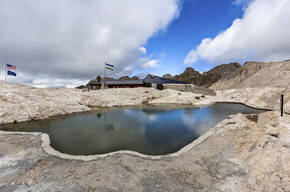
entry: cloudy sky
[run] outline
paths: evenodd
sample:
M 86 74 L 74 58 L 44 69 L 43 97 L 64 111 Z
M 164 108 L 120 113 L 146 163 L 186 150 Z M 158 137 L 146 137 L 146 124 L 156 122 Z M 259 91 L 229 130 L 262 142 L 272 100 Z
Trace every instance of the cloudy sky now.
M 249 60 L 264 61 L 274 61 L 290 59 L 290 10 L 290 0 L 225 0 L 221 1 L 201 0 L 110 0 L 103 1 L 79 0 L 0 0 L 0 78 L 4 81 L 4 61 L 17 66 L 17 77 L 8 76 L 8 81 L 42 87 L 71 87 L 86 83 L 90 79 L 94 78 L 98 75 L 104 76 L 104 62 L 115 65 L 114 71 L 108 71 L 108 76 L 117 77 L 125 75 L 136 75 L 141 77 L 148 73 L 162 75 L 166 73 L 177 74 L 183 72 L 186 67 L 191 66 L 197 70 L 202 71 L 208 70 L 216 65 L 236 61 L 242 63 Z

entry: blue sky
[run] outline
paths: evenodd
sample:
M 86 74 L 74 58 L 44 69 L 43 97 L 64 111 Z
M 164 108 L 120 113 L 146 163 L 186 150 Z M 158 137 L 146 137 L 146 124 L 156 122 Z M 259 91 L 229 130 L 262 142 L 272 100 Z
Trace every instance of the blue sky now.
M 161 67 L 154 69 L 152 69 L 148 72 L 160 75 L 168 73 L 174 74 L 178 74 L 184 71 L 187 66 L 183 65 L 183 61 L 189 51 L 200 43 L 204 38 L 209 37 L 213 38 L 220 32 L 228 28 L 236 18 L 242 17 L 243 13 L 243 6 L 237 4 L 231 0 L 216 1 L 210 0 L 186 0 L 182 2 L 179 17 L 170 24 L 167 29 L 158 33 L 149 39 L 145 46 L 147 50 L 147 54 L 153 58 L 157 59 L 161 58 L 160 63 Z M 195 70 L 202 71 L 207 71 L 214 67 L 215 65 L 209 62 L 200 61 L 192 66 Z
M 200 72 L 207 71 L 213 67 L 223 63 L 238 62 L 242 64 L 247 61 L 278 61 L 290 59 L 290 24 L 290 0 L 284 0 L 137 0 L 111 0 L 101 1 L 67 0 L 43 0 L 39 1 L 23 0 L 0 0 L 0 78 L 4 80 L 4 61 L 17 66 L 17 77 L 8 77 L 8 81 L 40 87 L 74 87 L 86 83 L 99 75 L 104 76 L 105 62 L 115 65 L 114 71 L 108 71 L 107 75 L 116 78 L 126 75 L 136 75 L 142 78 L 149 73 L 160 75 L 168 73 L 175 75 L 184 71 L 186 67 L 191 67 Z

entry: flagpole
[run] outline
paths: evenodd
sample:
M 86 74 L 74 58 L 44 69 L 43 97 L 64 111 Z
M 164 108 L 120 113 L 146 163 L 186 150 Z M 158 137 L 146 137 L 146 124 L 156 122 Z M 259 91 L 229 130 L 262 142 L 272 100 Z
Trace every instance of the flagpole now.
M 5 82 L 7 82 L 7 65 L 5 60 Z
M 105 64 L 105 89 L 106 87 L 106 62 Z

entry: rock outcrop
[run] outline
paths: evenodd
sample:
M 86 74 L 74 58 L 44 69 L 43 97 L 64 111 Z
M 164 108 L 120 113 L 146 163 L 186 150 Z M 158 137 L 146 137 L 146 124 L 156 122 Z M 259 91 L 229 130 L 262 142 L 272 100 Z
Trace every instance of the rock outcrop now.
M 136 76 L 131 77 L 127 76 L 122 76 L 124 77 L 120 77 L 119 80 L 137 80 L 140 78 Z
M 187 67 L 185 71 L 179 75 L 175 75 L 173 78 L 170 74 L 163 75 L 165 76 L 162 77 L 172 79 L 179 81 L 193 84 L 197 86 L 200 86 L 208 88 L 209 87 L 219 80 L 227 78 L 233 74 L 237 69 L 241 67 L 242 66 L 238 63 L 232 63 L 228 64 L 223 64 L 215 67 L 207 72 L 205 72 L 201 74 L 197 71 L 190 67 Z
M 225 64 L 221 64 L 221 65 L 215 67 L 207 72 L 204 72 L 210 74 L 214 74 L 216 73 L 220 75 L 221 79 L 224 79 L 232 75 L 237 69 L 241 67 L 242 66 L 238 63 L 234 62 L 234 63 Z
M 198 71 L 196 71 L 192 68 L 191 67 L 187 67 L 184 72 L 179 75 L 176 75 L 172 78 L 175 80 L 182 82 L 196 84 L 197 80 L 201 75 Z
M 174 80 L 173 76 L 170 74 L 166 74 L 161 77 L 165 78 Z
M 241 67 L 242 66 L 238 63 L 231 63 L 229 64 L 223 64 L 215 67 L 207 72 L 202 73 L 202 74 L 198 79 L 196 83 L 197 86 L 209 87 L 221 79 L 224 79 L 232 75 L 237 69 Z
M 211 88 L 217 90 L 230 89 L 253 88 L 271 87 L 284 88 L 290 85 L 290 61 L 282 61 L 280 62 L 271 62 L 267 63 L 259 62 L 246 62 L 242 67 L 238 68 L 235 72 L 230 75 L 227 75 L 225 79 L 221 79 L 210 87 Z

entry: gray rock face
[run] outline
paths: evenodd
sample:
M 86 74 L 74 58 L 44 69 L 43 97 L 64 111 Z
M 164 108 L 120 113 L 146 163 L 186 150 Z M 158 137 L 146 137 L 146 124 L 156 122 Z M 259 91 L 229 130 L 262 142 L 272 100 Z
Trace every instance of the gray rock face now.
M 198 71 L 196 71 L 192 68 L 191 67 L 187 67 L 184 72 L 179 75 L 176 75 L 173 77 L 174 79 L 175 80 L 183 82 L 188 83 L 196 84 L 197 80 L 201 75 Z
M 198 86 L 210 87 L 213 84 L 221 79 L 224 79 L 232 75 L 241 65 L 238 63 L 231 63 L 229 64 L 223 64 L 216 67 L 215 67 L 207 72 L 203 73 L 199 79 L 198 80 L 196 84 Z
M 225 64 L 221 64 L 221 65 L 215 67 L 207 72 L 207 73 L 212 74 L 218 73 L 220 75 L 221 79 L 224 79 L 232 75 L 237 69 L 241 67 L 242 66 L 238 63 L 234 62 L 234 63 Z
M 165 78 L 174 80 L 173 76 L 170 74 L 166 74 L 161 77 Z
M 221 75 L 218 73 L 213 73 L 215 72 L 210 73 L 208 72 L 204 72 L 197 80 L 195 85 L 205 87 L 207 87 L 205 88 L 209 87 L 214 83 L 221 79 Z
M 226 77 L 213 84 L 210 88 L 217 90 L 244 88 L 255 87 L 253 88 L 270 87 L 284 88 L 290 85 L 290 61 L 282 61 L 280 62 L 271 62 L 267 63 L 259 62 L 246 62 L 243 66 L 239 68 L 230 75 L 226 75 Z
M 242 66 L 238 63 L 232 63 L 228 64 L 223 64 L 216 67 L 215 67 L 207 72 L 205 72 L 201 74 L 197 71 L 190 67 L 186 68 L 186 70 L 182 73 L 173 77 L 174 80 L 177 80 L 182 82 L 191 83 L 198 86 L 202 86 L 207 88 L 209 87 L 221 79 L 223 79 L 227 78 L 233 74 L 237 69 L 241 67 Z M 170 74 L 166 74 L 166 76 L 171 77 L 172 77 Z

